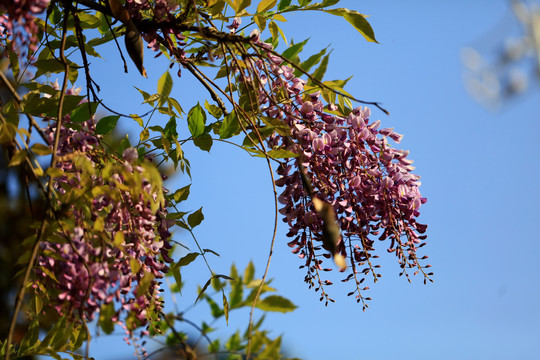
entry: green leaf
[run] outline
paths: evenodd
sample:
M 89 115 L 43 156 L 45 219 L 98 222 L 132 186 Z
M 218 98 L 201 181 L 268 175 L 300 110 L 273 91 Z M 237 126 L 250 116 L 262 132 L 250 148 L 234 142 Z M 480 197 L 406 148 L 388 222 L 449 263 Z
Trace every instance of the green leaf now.
M 273 21 L 272 20 L 269 24 L 269 29 L 272 36 L 272 39 L 276 39 L 278 37 L 279 33 L 278 27 L 276 23 Z
M 267 343 L 264 349 L 258 356 L 262 359 L 275 359 L 280 358 L 281 338 L 282 337 L 279 337 L 269 342 L 271 343 Z
M 82 346 L 84 342 L 88 340 L 87 327 L 85 326 L 80 326 L 79 329 L 78 334 L 77 334 L 73 343 L 73 350 L 77 350 L 78 349 Z
M 252 147 L 259 143 L 260 143 L 259 137 L 257 136 L 256 132 L 252 131 L 252 132 L 248 133 L 244 139 L 243 144 L 243 146 Z M 260 127 L 256 130 L 258 131 L 260 136 L 263 140 L 265 139 L 269 136 L 274 133 L 275 129 L 271 126 L 263 126 L 265 127 Z
M 14 51 L 8 51 L 8 54 L 12 71 L 15 80 L 16 79 L 19 77 L 19 73 L 20 69 L 19 64 L 17 53 Z
M 220 349 L 220 343 L 219 339 L 216 339 L 208 344 L 208 351 L 211 353 L 217 353 Z
M 17 126 L 9 122 L 5 122 L 7 123 L 0 123 L 0 144 L 6 144 L 11 143 L 16 134 L 17 130 Z
M 132 147 L 130 142 L 129 139 L 128 134 L 126 134 L 126 136 L 121 140 L 119 145 L 117 151 L 118 154 L 122 154 L 122 152 L 126 149 L 130 147 Z
M 140 280 L 137 288 L 136 295 L 138 297 L 142 295 L 147 293 L 150 286 L 154 280 L 154 275 L 150 272 L 146 272 L 145 270 L 143 278 Z
M 226 323 L 228 326 L 229 310 L 229 304 L 228 304 L 226 296 L 224 292 L 223 293 L 223 311 L 226 319 Z
M 270 127 L 272 127 L 276 132 L 282 136 L 291 136 L 291 131 L 289 126 L 284 122 L 280 119 L 261 116 L 258 118 L 261 119 L 264 123 Z
M 207 253 L 208 252 L 214 254 L 216 256 L 220 257 L 220 254 L 215 251 L 211 249 L 203 249 L 203 253 Z
M 103 35 L 103 34 L 108 33 L 110 21 L 111 23 L 110 17 L 108 17 L 109 21 L 107 23 L 106 15 L 100 12 L 96 12 L 95 15 L 100 21 L 100 25 L 98 27 L 99 32 Z
M 257 9 L 257 13 L 262 13 L 272 8 L 276 5 L 277 1 L 278 0 L 263 0 L 258 4 Z
M 342 17 L 346 20 L 364 36 L 367 41 L 372 42 L 378 43 L 375 37 L 374 32 L 369 22 L 365 19 L 366 15 L 364 15 L 356 11 L 343 8 L 337 8 L 339 9 L 321 10 L 331 14 Z
M 268 156 L 275 159 L 284 158 L 290 158 L 297 157 L 300 155 L 298 154 L 285 149 L 274 149 L 267 152 Z M 262 153 L 258 154 L 255 155 L 258 157 L 264 157 L 266 156 Z
M 177 287 L 179 293 L 181 294 L 181 290 L 183 286 L 181 273 L 179 268 L 175 268 L 177 269 L 173 269 L 169 270 L 172 271 Z
M 8 165 L 10 167 L 19 165 L 25 161 L 27 157 L 27 150 L 25 149 L 24 149 L 17 151 L 15 154 L 11 159 Z
M 184 113 L 184 112 L 182 108 L 178 102 L 175 98 L 169 98 L 169 101 L 172 106 L 173 106 L 179 116 L 180 115 Z
M 325 0 L 321 5 L 321 7 L 325 7 L 332 6 L 338 3 L 340 3 L 338 2 L 342 0 Z
M 321 60 L 322 56 L 326 54 L 327 49 L 325 48 L 320 51 L 320 52 L 309 57 L 306 61 L 302 62 L 300 66 L 304 71 L 309 72 L 310 69 Z M 297 70 L 295 70 L 295 75 L 299 76 L 299 75 L 303 73 Z M 297 73 L 297 71 L 298 71 L 298 75 Z
M 236 115 L 236 111 L 233 111 L 227 115 L 224 119 L 221 126 L 219 135 L 221 139 L 226 139 L 231 137 L 239 133 L 241 129 L 239 122 L 239 120 Z
M 283 313 L 288 312 L 295 310 L 298 307 L 289 300 L 279 295 L 271 295 L 260 301 L 256 305 L 256 307 L 264 311 L 283 312 Z
M 142 142 L 146 141 L 149 137 L 149 130 L 146 128 L 145 128 L 141 131 L 140 136 L 140 141 Z
M 41 311 L 43 307 L 43 301 L 40 296 L 36 295 L 32 297 L 31 304 L 31 308 L 33 312 L 37 315 L 40 315 Z
M 77 123 L 78 123 L 89 120 L 95 113 L 99 104 L 100 103 L 94 102 L 87 103 L 83 103 L 76 107 L 71 114 L 71 121 Z
M 245 284 L 247 284 L 251 282 L 253 280 L 255 269 L 254 265 L 252 261 L 250 261 L 246 268 L 244 272 L 244 276 L 243 280 Z
M 109 304 L 102 306 L 100 311 L 99 313 L 99 317 L 98 324 L 105 333 L 106 334 L 111 334 L 114 330 L 114 324 L 111 320 L 115 313 L 114 305 L 113 303 L 109 303 Z
M 100 119 L 96 126 L 96 133 L 101 135 L 110 133 L 111 132 L 115 129 L 117 123 L 120 117 L 119 115 L 114 115 L 110 116 L 104 117 Z
M 200 254 L 195 252 L 191 252 L 193 253 L 189 253 L 181 258 L 175 266 L 181 267 L 179 266 L 184 266 L 188 265 L 196 259 Z
M 212 276 L 205 284 L 202 289 L 199 293 L 198 297 L 196 298 L 195 303 L 197 303 L 197 302 L 204 293 L 208 287 L 211 283 L 214 278 L 214 276 Z
M 61 329 L 65 327 L 66 323 L 66 317 L 60 317 L 60 320 L 54 323 L 53 327 L 50 329 L 45 337 L 42 341 L 42 347 L 47 347 L 55 338 L 59 333 Z M 100 319 L 103 312 L 103 308 L 100 312 Z M 112 318 L 113 314 L 111 314 Z
M 71 322 L 67 322 L 66 326 L 62 327 L 59 331 L 57 335 L 52 342 L 51 347 L 58 352 L 59 351 L 63 351 L 67 348 L 68 342 L 68 340 L 72 332 L 72 329 L 74 325 L 75 324 Z
M 170 95 L 172 88 L 173 84 L 173 80 L 168 70 L 159 78 L 158 83 L 157 92 L 162 96 L 168 97 Z
M 101 25 L 101 20 L 97 17 L 91 14 L 83 12 L 78 12 L 77 14 L 81 23 L 81 27 L 84 29 L 91 28 L 99 28 L 97 27 Z
M 239 333 L 238 331 L 230 337 L 227 341 L 225 345 L 225 347 L 229 352 L 233 353 L 241 349 L 241 338 Z M 242 359 L 241 355 L 238 359 Z
M 232 283 L 231 290 L 229 295 L 230 301 L 230 307 L 234 309 L 236 307 L 240 304 L 242 303 L 243 297 L 243 282 L 237 277 L 236 276 L 236 281 Z
M 200 148 L 201 150 L 209 152 L 213 144 L 213 140 L 211 136 L 208 134 L 203 134 L 193 139 L 194 145 Z
M 282 56 L 290 60 L 293 60 L 298 57 L 298 54 L 302 51 L 304 46 L 309 40 L 309 38 L 299 43 L 291 45 L 290 47 L 285 50 L 282 54 Z
M 187 200 L 188 197 L 190 193 L 190 185 L 188 185 L 186 186 L 181 188 L 175 191 L 175 192 L 173 195 L 173 197 L 176 203 L 183 202 L 181 201 Z
M 169 139 L 171 139 L 178 136 L 177 129 L 176 117 L 172 116 L 167 123 L 163 132 L 164 135 Z
M 217 106 L 209 103 L 206 99 L 204 105 L 207 110 L 214 118 L 219 119 L 220 119 L 223 114 L 222 110 Z
M 135 114 L 130 114 L 130 117 L 134 120 L 142 127 L 144 126 L 144 124 L 143 120 L 139 115 Z
M 33 153 L 39 156 L 48 155 L 52 153 L 52 151 L 51 147 L 48 146 L 40 143 L 35 143 L 37 144 L 32 145 L 31 149 Z
M 39 323 L 37 319 L 30 323 L 30 325 L 20 344 L 20 350 L 23 354 L 26 350 L 27 353 L 31 352 L 29 350 L 37 343 L 39 334 Z
M 288 7 L 291 3 L 291 0 L 281 0 L 278 5 L 278 10 L 281 11 Z
M 235 12 L 238 13 L 245 9 L 246 8 L 251 5 L 251 0 L 234 0 L 235 8 Z
M 257 25 L 261 32 L 263 32 L 266 26 L 266 19 L 264 16 L 256 15 L 253 18 L 254 21 Z
M 23 112 L 28 113 L 32 115 L 39 116 L 57 117 L 58 113 L 58 103 L 62 92 L 56 92 L 52 97 L 40 97 L 39 90 L 28 92 L 24 97 L 21 105 Z M 62 115 L 64 116 L 72 112 L 75 108 L 79 106 L 80 102 L 84 97 L 80 96 L 66 95 L 68 96 L 64 96 L 64 101 L 62 109 Z
M 58 60 L 53 58 L 51 59 L 39 59 L 33 64 L 37 70 L 33 80 L 45 74 L 50 73 L 63 73 L 65 70 L 65 66 Z M 73 83 L 77 80 L 78 74 L 79 65 L 75 64 L 68 59 L 69 67 L 68 79 Z
M 202 212 L 202 206 L 201 208 L 188 216 L 188 223 L 191 228 L 193 228 L 200 224 L 204 219 L 204 216 Z
M 190 110 L 188 114 L 188 127 L 190 132 L 194 138 L 200 135 L 204 132 L 206 120 L 206 114 L 198 102 L 197 105 Z
M 211 310 L 211 315 L 216 319 L 224 315 L 224 313 L 222 309 L 213 299 L 208 296 L 205 296 L 205 299 L 209 305 Z
M 322 81 L 323 78 L 326 72 L 330 54 L 324 56 L 319 66 L 312 75 L 316 80 L 321 81 Z M 308 80 L 308 85 L 309 85 L 313 82 L 310 80 L 312 79 Z

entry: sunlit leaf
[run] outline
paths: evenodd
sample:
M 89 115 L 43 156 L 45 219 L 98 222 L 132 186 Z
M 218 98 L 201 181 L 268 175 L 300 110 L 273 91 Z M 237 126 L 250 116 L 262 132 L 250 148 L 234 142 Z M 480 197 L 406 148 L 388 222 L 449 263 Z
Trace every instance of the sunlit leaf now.
M 39 143 L 35 143 L 37 144 L 32 145 L 31 149 L 33 153 L 39 156 L 48 155 L 52 153 L 52 148 L 46 145 Z
M 254 265 L 252 261 L 250 261 L 245 270 L 243 280 L 245 284 L 247 284 L 251 282 L 253 280 L 255 269 Z
M 365 19 L 366 15 L 364 15 L 356 11 L 343 8 L 337 8 L 339 9 L 322 10 L 334 15 L 343 17 L 346 20 L 364 36 L 367 41 L 372 42 L 378 43 L 375 37 L 374 32 L 369 22 Z
M 172 89 L 173 83 L 173 81 L 169 71 L 164 71 L 166 72 L 162 75 L 158 81 L 157 91 L 161 96 L 168 97 L 170 94 Z
M 189 130 L 193 137 L 196 137 L 200 135 L 204 132 L 206 120 L 206 114 L 198 102 L 188 113 L 188 126 Z
M 279 295 L 271 295 L 256 303 L 256 307 L 264 311 L 285 312 L 289 312 L 294 310 L 298 307 L 289 300 Z
M 257 7 L 257 13 L 262 13 L 267 11 L 275 6 L 277 2 L 277 0 L 261 0 Z
M 130 114 L 130 117 L 134 120 L 142 127 L 144 126 L 144 124 L 143 120 L 139 115 L 135 114 Z
M 19 164 L 23 163 L 26 159 L 28 154 L 26 149 L 22 149 L 22 150 L 17 151 L 13 157 L 11 159 L 8 165 L 9 167 L 21 165 Z
M 225 316 L 226 322 L 227 326 L 228 325 L 229 311 L 229 305 L 225 294 L 223 291 L 223 311 Z
M 326 72 L 330 54 L 329 54 L 325 56 L 324 56 L 319 66 L 316 70 L 312 75 L 312 77 L 321 82 Z M 309 84 L 313 83 L 309 79 L 308 84 Z
M 231 137 L 239 133 L 241 129 L 238 118 L 237 119 L 236 112 L 233 111 L 226 116 L 225 117 L 221 126 L 220 130 L 220 134 L 219 134 L 221 139 L 226 139 Z
M 178 203 L 183 201 L 187 199 L 189 195 L 190 191 L 190 185 L 188 185 L 186 186 L 181 188 L 175 191 L 175 192 L 173 195 L 174 200 Z

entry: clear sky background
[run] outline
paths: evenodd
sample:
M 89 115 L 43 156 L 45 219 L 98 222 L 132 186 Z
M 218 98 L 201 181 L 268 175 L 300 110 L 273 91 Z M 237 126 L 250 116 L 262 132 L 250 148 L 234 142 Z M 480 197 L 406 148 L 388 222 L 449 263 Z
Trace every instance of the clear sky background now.
M 428 245 L 422 249 L 433 266 L 435 284 L 424 285 L 419 277 L 411 284 L 399 276 L 398 262 L 380 246 L 383 278 L 368 291 L 373 300 L 367 312 L 345 295 L 350 289 L 337 284 L 331 291 L 336 303 L 326 307 L 318 301 L 319 296 L 302 283 L 305 273 L 297 268 L 303 263 L 286 246 L 286 224 L 280 222 L 270 274 L 279 293 L 291 299 L 300 308 L 290 314 L 269 314 L 266 323 L 273 335 L 283 334 L 283 344 L 289 355 L 311 360 L 338 359 L 476 359 L 540 359 L 540 317 L 539 217 L 540 173 L 538 144 L 540 103 L 536 79 L 530 78 L 531 88 L 517 98 L 504 102 L 497 112 L 490 111 L 473 100 L 466 90 L 463 79 L 465 69 L 460 58 L 463 47 L 473 47 L 486 56 L 498 53 L 508 37 L 521 35 L 507 1 L 348 1 L 340 4 L 367 14 L 380 44 L 368 43 L 342 19 L 328 14 L 303 14 L 292 16 L 282 28 L 297 41 L 312 37 L 305 57 L 330 44 L 333 51 L 326 79 L 353 77 L 346 89 L 358 98 L 382 102 L 392 115 L 387 116 L 374 108 L 372 117 L 405 136 L 399 147 L 409 150 L 418 174 L 422 176 L 421 193 L 428 198 L 419 221 L 428 224 Z M 204 205 L 205 221 L 194 232 L 203 246 L 218 251 L 222 256 L 209 258 L 216 273 L 228 273 L 232 260 L 242 270 L 251 259 L 255 262 L 258 276 L 262 276 L 268 253 L 273 221 L 273 201 L 270 181 L 264 160 L 251 158 L 239 149 L 216 143 L 209 155 L 188 145 L 184 149 L 192 164 L 193 186 L 185 210 L 195 210 Z M 167 64 L 152 65 L 152 53 L 146 52 L 146 66 L 151 79 L 136 76 L 132 65 L 130 75 L 124 75 L 116 50 L 103 53 L 108 62 L 93 65 L 102 75 L 96 79 L 102 88 L 102 97 L 115 109 L 131 113 L 138 111 L 140 96 L 133 85 L 152 93 Z M 124 345 L 120 336 L 93 339 L 92 352 L 97 359 L 131 358 L 132 350 Z M 190 308 L 196 296 L 196 285 L 204 283 L 210 276 L 201 260 L 182 273 L 187 282 L 184 297 L 177 299 L 179 309 Z M 173 94 L 186 109 L 208 97 L 202 88 L 194 86 L 186 70 L 181 79 L 175 78 Z M 229 334 L 248 322 L 248 313 L 233 311 L 228 329 L 223 322 L 215 325 L 223 329 L 214 336 Z M 211 319 L 206 305 L 200 304 L 186 314 L 190 320 Z M 187 233 L 176 231 L 175 239 L 195 248 Z M 188 179 L 180 176 L 168 188 L 187 183 Z M 187 124 L 180 124 L 179 133 L 188 136 Z M 130 125 L 129 120 L 123 120 L 124 128 Z M 149 350 L 159 347 L 150 343 Z

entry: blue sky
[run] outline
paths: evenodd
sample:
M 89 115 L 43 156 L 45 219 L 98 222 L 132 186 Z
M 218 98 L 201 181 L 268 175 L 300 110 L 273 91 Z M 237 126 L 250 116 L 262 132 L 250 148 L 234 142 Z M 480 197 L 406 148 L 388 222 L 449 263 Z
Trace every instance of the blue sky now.
M 540 349 L 536 346 L 540 335 L 540 289 L 537 247 L 540 237 L 537 227 L 540 212 L 538 122 L 539 94 L 531 77 L 532 89 L 516 99 L 504 103 L 498 112 L 489 111 L 474 101 L 466 91 L 463 80 L 464 68 L 459 55 L 464 47 L 471 46 L 483 53 L 495 52 L 509 35 L 520 35 L 507 1 L 345 1 L 341 5 L 367 14 L 380 44 L 368 43 L 342 19 L 326 14 L 303 14 L 292 16 L 282 28 L 297 41 L 311 37 L 307 52 L 314 52 L 330 44 L 333 49 L 327 80 L 354 76 L 346 89 L 360 99 L 382 102 L 390 112 L 390 117 L 374 109 L 371 117 L 405 135 L 400 147 L 408 150 L 422 181 L 421 191 L 429 200 L 422 208 L 421 222 L 428 224 L 428 246 L 423 248 L 433 266 L 435 283 L 424 286 L 419 278 L 411 284 L 398 276 L 399 268 L 394 258 L 381 247 L 382 280 L 370 286 L 371 306 L 365 313 L 347 294 L 348 289 L 336 284 L 332 295 L 337 302 L 326 307 L 303 282 L 304 272 L 297 267 L 302 264 L 286 245 L 286 227 L 281 221 L 270 272 L 274 287 L 300 307 L 294 313 L 269 315 L 266 324 L 274 335 L 284 334 L 283 342 L 290 355 L 310 360 L 343 359 L 507 359 L 540 359 Z M 272 232 L 273 202 L 270 181 L 264 160 L 253 158 L 233 147 L 217 143 L 209 154 L 189 146 L 184 149 L 192 165 L 193 184 L 186 210 L 195 210 L 204 205 L 205 221 L 195 231 L 201 244 L 219 252 L 223 256 L 209 259 L 216 272 L 227 273 L 232 260 L 241 270 L 251 259 L 255 262 L 258 276 L 262 276 Z M 94 65 L 101 75 L 102 96 L 117 109 L 130 113 L 141 102 L 132 84 L 151 93 L 166 64 L 152 65 L 152 54 L 147 52 L 146 64 L 150 79 L 124 74 L 114 52 L 105 53 L 108 63 Z M 131 351 L 122 344 L 121 337 L 93 339 L 92 351 L 97 359 L 129 358 Z M 179 309 L 190 307 L 196 297 L 195 286 L 205 282 L 209 275 L 201 261 L 182 274 L 187 281 L 185 296 L 177 300 Z M 202 88 L 196 87 L 185 72 L 181 79 L 176 78 L 172 94 L 188 108 L 207 97 Z M 248 321 L 247 312 L 232 313 L 229 328 L 222 324 L 220 334 L 231 333 Z M 209 317 L 207 309 L 202 303 L 188 313 L 195 320 Z M 193 246 L 187 234 L 178 231 L 174 237 Z M 186 125 L 179 127 L 180 134 L 188 135 Z M 170 187 L 188 180 L 178 177 Z

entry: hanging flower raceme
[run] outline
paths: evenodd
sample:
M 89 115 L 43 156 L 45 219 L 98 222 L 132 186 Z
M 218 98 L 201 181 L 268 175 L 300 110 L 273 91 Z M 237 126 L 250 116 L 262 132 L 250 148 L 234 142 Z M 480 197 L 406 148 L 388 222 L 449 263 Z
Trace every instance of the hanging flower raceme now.
M 287 236 L 293 239 L 288 243 L 293 252 L 303 259 L 308 270 L 305 281 L 322 292 L 321 299 L 333 301 L 323 289 L 332 282 L 322 279 L 322 272 L 332 270 L 323 266 L 324 260 L 333 256 L 341 271 L 346 271 L 345 262 L 349 267 L 349 274 L 343 281 L 355 280 L 355 289 L 348 295 L 356 295 L 357 300 L 367 306 L 360 285 L 371 272 L 375 281 L 381 276 L 373 262 L 377 239 L 385 242 L 387 251 L 396 254 L 403 274 L 408 275 L 407 268 L 416 268 L 415 274 L 422 272 L 425 282 L 429 275 L 417 256 L 417 249 L 424 245 L 426 225 L 417 222 L 421 205 L 427 201 L 419 192 L 420 177 L 412 173 L 414 169 L 406 151 L 394 148 L 390 142 L 399 143 L 403 136 L 388 128 L 380 128 L 380 121 L 372 121 L 370 108 L 365 107 L 347 111 L 331 103 L 325 104 L 319 91 L 309 94 L 305 91 L 306 81 L 294 76 L 294 69 L 284 63 L 283 59 L 272 51 L 271 47 L 254 37 L 253 41 L 258 52 L 251 66 L 236 70 L 238 81 L 257 90 L 259 106 L 268 118 L 281 120 L 291 131 L 287 135 L 275 133 L 266 140 L 270 148 L 285 148 L 299 155 L 282 163 L 277 171 L 281 178 L 276 181 L 276 185 L 284 188 L 278 200 L 284 206 L 279 210 L 290 229 Z M 332 222 L 338 225 L 332 229 Z
M 50 0 L 2 0 L 0 3 L 0 44 L 7 47 L 6 40 L 12 41 L 11 49 L 24 49 L 29 48 L 30 52 L 34 52 L 36 48 L 37 38 L 40 28 L 36 20 L 36 16 L 44 12 L 49 5 Z M 22 56 L 27 55 L 23 52 Z
M 123 151 L 122 159 L 116 159 L 106 154 L 99 145 L 92 119 L 80 124 L 69 123 L 69 115 L 63 119 L 65 124 L 60 130 L 57 171 L 61 173 L 53 178 L 58 202 L 61 206 L 51 236 L 41 244 L 41 254 L 37 263 L 35 287 L 45 293 L 51 305 L 59 314 L 91 321 L 97 312 L 106 308 L 107 315 L 99 320 L 122 324 L 130 331 L 158 318 L 162 305 L 159 280 L 168 269 L 166 263 L 173 261 L 168 257 L 171 224 L 166 220 L 167 210 L 163 195 L 162 178 L 157 169 L 148 161 L 140 161 L 136 149 L 128 148 Z M 51 144 L 57 127 L 54 123 L 46 129 Z

